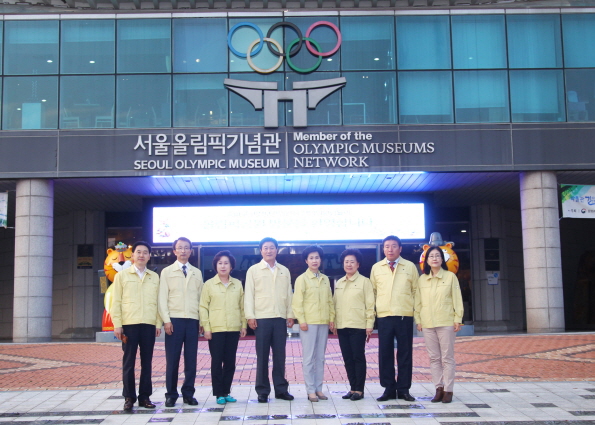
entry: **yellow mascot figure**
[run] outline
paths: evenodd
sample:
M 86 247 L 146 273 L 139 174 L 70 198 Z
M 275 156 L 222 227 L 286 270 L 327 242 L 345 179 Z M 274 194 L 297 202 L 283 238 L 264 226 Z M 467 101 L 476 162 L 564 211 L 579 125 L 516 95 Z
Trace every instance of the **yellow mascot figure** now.
M 443 252 L 448 270 L 456 274 L 459 268 L 459 261 L 458 257 L 455 252 L 452 248 L 454 247 L 454 242 L 447 242 L 443 241 L 440 233 L 436 232 L 431 234 L 429 244 L 419 244 L 424 249 L 420 257 L 420 267 L 423 267 L 424 262 L 426 253 L 428 249 L 432 246 L 436 246 L 440 247 Z
M 132 255 L 132 248 L 120 241 L 115 247 L 115 249 L 108 249 L 106 259 L 104 262 L 104 271 L 106 276 L 110 282 L 113 282 L 117 273 L 128 268 L 132 265 L 131 259 Z M 103 314 L 102 323 L 102 331 L 114 331 L 114 326 L 109 313 L 112 300 L 112 292 L 113 285 L 110 285 L 105 293 L 104 302 L 105 309 Z

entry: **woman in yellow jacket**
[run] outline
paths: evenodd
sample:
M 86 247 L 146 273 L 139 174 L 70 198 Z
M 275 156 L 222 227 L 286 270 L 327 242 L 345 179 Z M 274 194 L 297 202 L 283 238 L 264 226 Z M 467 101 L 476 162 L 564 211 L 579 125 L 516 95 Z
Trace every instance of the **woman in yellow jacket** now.
M 321 273 L 319 269 L 323 260 L 323 250 L 318 246 L 313 245 L 304 249 L 301 256 L 308 266 L 308 270 L 296 279 L 292 304 L 293 313 L 299 322 L 300 330 L 300 338 L 302 343 L 303 373 L 309 401 L 314 402 L 321 400 L 328 400 L 328 398 L 322 391 L 324 376 L 324 363 L 329 329 L 334 332 L 334 319 L 335 313 L 330 284 L 328 277 Z
M 455 373 L 454 347 L 456 332 L 460 331 L 463 314 L 463 302 L 458 280 L 455 274 L 448 271 L 443 251 L 438 247 L 434 246 L 427 250 L 423 266 L 423 274 L 419 277 L 417 290 L 415 296 L 415 309 L 414 313 L 418 331 L 423 331 L 424 338 L 430 361 L 432 379 L 437 392 L 431 402 L 439 402 L 448 403 L 452 402 Z
M 358 270 L 363 258 L 361 252 L 356 249 L 347 249 L 341 255 L 340 260 L 347 274 L 336 283 L 334 295 L 335 313 L 335 326 L 351 389 L 341 398 L 355 401 L 363 399 L 366 374 L 366 368 L 365 345 L 373 330 L 375 315 L 374 309 L 375 301 L 373 286 L 369 279 L 359 274 Z
M 213 260 L 213 268 L 217 271 L 217 275 L 205 282 L 202 291 L 199 308 L 200 322 L 204 329 L 204 335 L 208 342 L 211 355 L 211 369 L 213 394 L 217 399 L 217 404 L 224 404 L 237 401 L 230 394 L 232 382 L 236 367 L 236 356 L 239 338 L 246 335 L 246 321 L 244 313 L 244 293 L 241 281 L 229 276 L 236 263 L 234 256 L 228 251 L 221 251 L 216 254 Z

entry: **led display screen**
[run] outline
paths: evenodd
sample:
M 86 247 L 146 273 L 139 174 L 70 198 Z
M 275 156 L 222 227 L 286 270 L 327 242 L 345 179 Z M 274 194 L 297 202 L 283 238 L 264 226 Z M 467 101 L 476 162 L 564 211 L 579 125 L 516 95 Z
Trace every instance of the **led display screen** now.
M 236 242 L 257 242 L 267 235 L 281 241 L 359 241 L 383 239 L 387 235 L 394 234 L 403 239 L 425 239 L 424 203 L 386 203 L 384 204 L 349 204 L 216 206 L 153 207 L 153 243 L 171 243 L 180 236 L 184 236 L 197 243 Z

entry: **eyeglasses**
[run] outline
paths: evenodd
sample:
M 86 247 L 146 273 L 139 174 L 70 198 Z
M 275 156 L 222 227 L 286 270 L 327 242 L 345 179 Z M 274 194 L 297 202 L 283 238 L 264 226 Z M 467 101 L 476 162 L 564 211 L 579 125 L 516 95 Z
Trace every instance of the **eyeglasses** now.
M 427 258 L 431 259 L 441 259 L 441 256 L 439 255 L 432 255 Z
M 192 251 L 192 248 L 184 247 L 180 247 L 176 248 L 176 251 Z

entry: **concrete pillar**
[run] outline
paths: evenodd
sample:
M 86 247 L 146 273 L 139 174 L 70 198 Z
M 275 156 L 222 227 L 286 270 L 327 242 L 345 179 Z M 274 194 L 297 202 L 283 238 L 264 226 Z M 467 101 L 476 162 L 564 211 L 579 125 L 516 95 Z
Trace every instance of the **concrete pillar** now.
M 15 237 L 13 337 L 13 342 L 42 342 L 51 340 L 53 257 L 53 230 L 54 186 L 51 180 L 32 179 L 18 181 L 16 190 Z
M 527 321 L 527 331 L 532 333 L 555 332 L 565 331 L 563 292 L 559 222 L 557 183 L 555 172 L 547 172 L 537 171 L 520 173 L 521 215 L 522 223 L 525 290 Z

